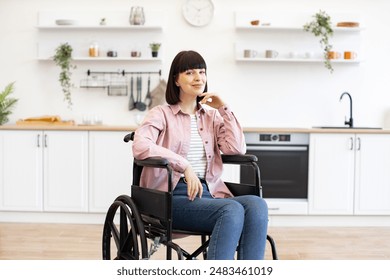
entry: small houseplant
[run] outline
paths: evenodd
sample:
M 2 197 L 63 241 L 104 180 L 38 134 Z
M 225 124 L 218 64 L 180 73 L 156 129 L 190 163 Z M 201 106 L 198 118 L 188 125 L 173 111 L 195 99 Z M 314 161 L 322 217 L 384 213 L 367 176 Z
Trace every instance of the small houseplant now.
M 158 52 L 160 48 L 161 44 L 162 43 L 152 43 L 148 46 L 150 46 L 152 53 L 152 57 L 156 57 L 158 56 Z
M 11 82 L 13 83 L 8 84 L 5 88 L 0 94 L 0 125 L 2 125 L 9 121 L 8 117 L 12 112 L 11 110 L 15 105 L 18 100 L 19 99 L 12 98 L 8 96 L 14 91 L 14 82 Z
M 325 67 L 330 70 L 331 74 L 333 72 L 333 68 L 331 64 L 330 60 L 328 56 L 328 52 L 332 49 L 332 45 L 330 44 L 329 39 L 333 34 L 333 30 L 331 26 L 331 19 L 329 15 L 325 12 L 321 10 L 312 17 L 314 18 L 311 22 L 307 23 L 303 26 L 304 30 L 313 33 L 315 36 L 320 38 L 320 44 L 324 51 Z
M 73 48 L 67 43 L 62 43 L 56 48 L 55 53 L 53 59 L 56 65 L 60 67 L 61 71 L 59 75 L 59 81 L 61 85 L 64 96 L 64 100 L 68 103 L 68 107 L 71 108 L 72 106 L 71 93 L 71 89 L 73 85 L 71 81 L 71 74 L 72 76 L 71 70 L 76 68 L 76 66 L 72 64 L 72 54 Z

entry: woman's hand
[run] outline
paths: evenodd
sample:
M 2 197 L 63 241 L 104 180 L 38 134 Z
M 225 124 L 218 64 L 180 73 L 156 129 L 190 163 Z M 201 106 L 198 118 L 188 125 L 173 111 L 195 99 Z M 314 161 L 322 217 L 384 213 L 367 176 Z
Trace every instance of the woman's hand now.
M 200 101 L 201 104 L 205 104 L 210 106 L 216 109 L 218 109 L 224 105 L 226 104 L 224 102 L 217 94 L 213 93 L 206 92 L 199 95 L 199 96 L 204 98 Z
M 196 175 L 191 166 L 188 166 L 184 172 L 185 179 L 187 184 L 187 192 L 189 200 L 193 201 L 198 194 L 199 198 L 203 197 L 202 196 L 203 191 L 203 187 L 199 179 Z

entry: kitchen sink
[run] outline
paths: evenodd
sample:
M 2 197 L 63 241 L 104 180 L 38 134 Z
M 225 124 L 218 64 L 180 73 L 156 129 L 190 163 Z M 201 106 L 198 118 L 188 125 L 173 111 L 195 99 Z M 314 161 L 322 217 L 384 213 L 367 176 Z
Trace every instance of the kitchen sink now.
M 318 127 L 314 127 L 312 128 L 325 129 L 379 129 L 379 130 L 383 128 L 377 127 L 357 127 L 341 126 L 316 126 Z

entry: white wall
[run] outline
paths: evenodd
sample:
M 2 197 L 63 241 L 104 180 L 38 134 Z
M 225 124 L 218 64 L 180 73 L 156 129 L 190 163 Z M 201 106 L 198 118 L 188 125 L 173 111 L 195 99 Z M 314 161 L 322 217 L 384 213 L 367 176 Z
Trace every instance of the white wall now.
M 112 64 L 80 63 L 73 76 L 74 83 L 79 84 L 80 79 L 84 78 L 86 69 L 106 70 L 110 71 L 120 68 L 130 71 L 163 69 L 163 78 L 167 77 L 171 61 L 178 51 L 185 49 L 193 49 L 199 51 L 208 62 L 209 90 L 219 92 L 232 107 L 244 126 L 279 127 L 310 127 L 314 125 L 342 125 L 348 110 L 348 101 L 339 102 L 339 95 L 346 90 L 354 97 L 354 117 L 356 126 L 384 126 L 386 117 L 390 111 L 390 85 L 388 65 L 390 65 L 388 21 L 390 2 L 383 0 L 322 0 L 318 1 L 302 0 L 276 0 L 272 1 L 256 0 L 213 0 L 216 9 L 214 19 L 208 27 L 196 28 L 187 25 L 181 14 L 181 6 L 184 0 L 159 1 L 155 0 L 81 0 L 69 0 L 65 1 L 53 0 L 0 0 L 0 89 L 12 81 L 16 81 L 15 97 L 20 99 L 9 122 L 13 123 L 18 119 L 47 114 L 57 114 L 66 119 L 74 119 L 79 122 L 84 114 L 100 114 L 106 124 L 134 125 L 134 111 L 127 111 L 127 97 L 110 97 L 102 90 L 75 89 L 73 93 L 74 107 L 70 111 L 63 100 L 60 86 L 57 80 L 58 70 L 52 62 L 37 61 L 37 44 L 41 35 L 36 26 L 38 12 L 44 10 L 89 10 L 93 11 L 116 10 L 129 11 L 131 6 L 141 5 L 147 10 L 160 10 L 165 12 L 162 40 L 164 48 L 162 64 L 139 65 L 126 62 L 122 64 Z M 330 13 L 359 13 L 364 19 L 365 30 L 361 32 L 361 42 L 360 51 L 364 53 L 364 62 L 359 65 L 335 65 L 335 71 L 332 75 L 320 64 L 303 64 L 237 63 L 234 59 L 234 43 L 238 37 L 234 24 L 234 11 L 289 12 L 294 13 L 307 12 L 312 15 L 320 9 Z

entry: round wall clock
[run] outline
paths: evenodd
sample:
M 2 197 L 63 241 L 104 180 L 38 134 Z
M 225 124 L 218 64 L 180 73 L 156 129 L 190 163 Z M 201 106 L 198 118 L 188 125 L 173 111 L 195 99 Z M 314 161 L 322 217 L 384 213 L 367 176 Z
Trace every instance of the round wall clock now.
M 182 8 L 182 12 L 185 19 L 191 25 L 199 27 L 208 25 L 211 21 L 214 15 L 214 3 L 210 0 L 186 0 Z

